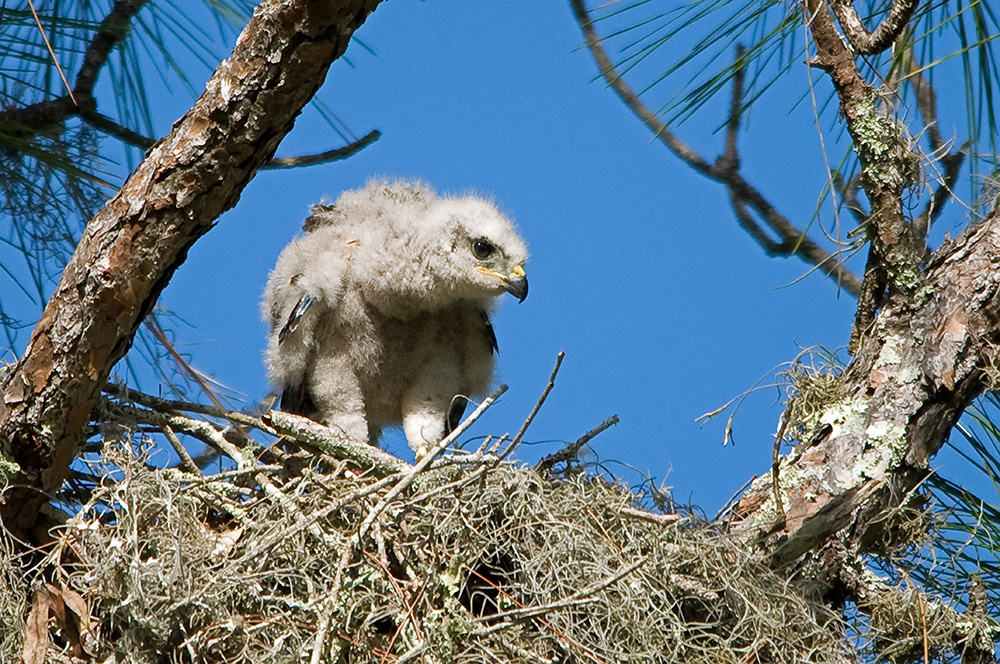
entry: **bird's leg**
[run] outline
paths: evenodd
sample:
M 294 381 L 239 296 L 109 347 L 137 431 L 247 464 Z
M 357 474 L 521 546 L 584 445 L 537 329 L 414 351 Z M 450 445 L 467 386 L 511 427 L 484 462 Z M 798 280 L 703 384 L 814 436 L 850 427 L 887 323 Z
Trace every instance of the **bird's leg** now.
M 429 358 L 422 366 L 418 375 L 403 395 L 402 404 L 403 428 L 408 443 L 415 452 L 418 459 L 425 454 L 428 447 L 439 441 L 445 436 L 448 417 L 453 397 L 457 392 L 459 368 L 453 355 L 442 354 L 441 356 Z
M 408 410 L 404 410 L 403 427 L 408 444 L 414 450 L 417 459 L 423 458 L 429 447 L 443 438 L 445 427 L 445 412 L 438 405 L 427 402 L 422 405 L 416 405 Z
M 369 440 L 369 430 L 362 388 L 346 357 L 328 354 L 317 358 L 316 364 L 309 380 L 309 389 L 316 407 L 326 425 L 340 430 L 349 437 L 374 444 L 376 440 Z

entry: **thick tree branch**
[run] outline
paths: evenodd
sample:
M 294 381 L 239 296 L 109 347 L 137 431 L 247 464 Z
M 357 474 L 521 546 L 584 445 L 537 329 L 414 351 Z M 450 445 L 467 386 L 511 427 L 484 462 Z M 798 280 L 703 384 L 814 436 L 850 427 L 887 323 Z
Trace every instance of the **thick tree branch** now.
M 345 52 L 352 34 L 374 9 L 380 0 L 353 0 L 332 4 L 325 0 L 264 0 L 241 35 L 231 56 L 219 66 L 200 99 L 165 138 L 159 141 L 116 196 L 92 219 L 30 339 L 25 354 L 0 387 L 0 442 L 21 468 L 0 506 L 5 524 L 16 532 L 26 531 L 49 492 L 59 487 L 77 450 L 81 433 L 115 362 L 125 354 L 137 329 L 193 243 L 211 228 L 216 218 L 233 205 L 258 168 L 268 162 L 300 112 L 324 80 L 330 64 Z
M 873 32 L 868 32 L 853 6 L 853 0 L 832 0 L 831 5 L 843 30 L 855 52 L 861 55 L 871 55 L 876 54 L 890 47 L 903 31 L 920 0 L 896 0 L 890 10 L 889 14 Z
M 781 463 L 782 495 L 787 517 L 785 527 L 772 535 L 768 535 L 776 510 L 769 477 L 758 479 L 742 498 L 732 517 L 733 526 L 746 528 L 776 544 L 774 563 L 785 565 L 807 552 L 842 551 L 847 558 L 883 541 L 891 526 L 871 519 L 914 499 L 914 489 L 926 476 L 929 463 L 968 404 L 986 389 L 985 369 L 994 361 L 1000 333 L 1000 211 L 995 210 L 985 222 L 973 226 L 933 255 L 926 271 L 926 288 L 909 299 L 892 301 L 880 312 L 869 333 L 862 337 L 855 361 L 843 376 L 845 397 L 823 404 L 813 426 L 831 425 L 831 435 L 813 445 L 801 445 Z M 812 433 L 806 429 L 800 439 L 809 439 Z
M 624 81 L 605 51 L 600 38 L 594 29 L 583 0 L 570 0 L 575 17 L 582 30 L 588 47 L 605 81 L 626 105 L 654 134 L 670 151 L 698 173 L 727 187 L 739 222 L 770 255 L 794 255 L 820 269 L 845 289 L 856 296 L 860 293 L 861 280 L 841 264 L 834 255 L 821 248 L 775 209 L 756 188 L 749 184 L 738 172 L 739 159 L 735 152 L 735 140 L 727 139 L 727 147 L 722 159 L 713 165 L 696 153 L 667 128 Z M 746 208 L 752 208 L 764 223 L 779 237 L 778 241 L 771 240 L 747 212 Z M 732 112 L 728 123 L 735 121 Z M 738 127 L 738 113 L 735 119 Z

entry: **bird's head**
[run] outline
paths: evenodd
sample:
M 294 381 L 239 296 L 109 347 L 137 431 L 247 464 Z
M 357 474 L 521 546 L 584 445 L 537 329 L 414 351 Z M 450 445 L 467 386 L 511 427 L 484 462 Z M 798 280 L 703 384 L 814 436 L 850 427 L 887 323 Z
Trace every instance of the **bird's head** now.
M 528 255 L 525 245 L 510 221 L 489 202 L 472 196 L 440 200 L 432 214 L 439 215 L 448 228 L 449 270 L 455 289 L 471 297 L 499 295 L 506 291 L 522 302 L 528 295 L 528 283 L 524 266 Z

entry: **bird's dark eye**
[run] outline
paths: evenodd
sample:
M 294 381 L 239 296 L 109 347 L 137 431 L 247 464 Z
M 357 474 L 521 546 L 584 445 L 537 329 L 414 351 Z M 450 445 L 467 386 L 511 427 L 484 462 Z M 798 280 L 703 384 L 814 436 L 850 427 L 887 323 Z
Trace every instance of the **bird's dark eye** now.
M 496 249 L 493 244 L 485 240 L 475 240 L 472 244 L 472 250 L 474 254 L 478 259 L 483 260 L 487 259 L 494 253 Z

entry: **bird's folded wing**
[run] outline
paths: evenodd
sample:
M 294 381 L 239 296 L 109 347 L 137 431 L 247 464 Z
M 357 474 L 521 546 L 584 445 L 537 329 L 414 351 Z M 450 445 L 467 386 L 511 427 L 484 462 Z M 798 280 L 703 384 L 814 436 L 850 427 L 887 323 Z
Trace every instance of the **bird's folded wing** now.
M 315 349 L 317 327 L 328 321 L 325 317 L 333 315 L 341 301 L 346 275 L 346 261 L 339 238 L 330 236 L 330 231 L 323 229 L 298 239 L 285 248 L 269 278 L 262 305 L 264 316 L 270 327 L 269 342 L 265 357 L 269 378 L 274 386 L 283 390 L 300 387 L 306 384 Z

